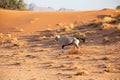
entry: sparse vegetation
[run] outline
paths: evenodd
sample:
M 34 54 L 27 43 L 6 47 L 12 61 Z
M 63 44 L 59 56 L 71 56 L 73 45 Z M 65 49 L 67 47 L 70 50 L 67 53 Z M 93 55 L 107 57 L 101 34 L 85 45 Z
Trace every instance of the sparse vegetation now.
M 69 26 L 72 30 L 73 28 L 74 30 L 75 26 L 74 24 L 70 24 Z
M 109 56 L 106 56 L 102 59 L 105 60 L 110 60 L 114 58 L 112 55 L 107 55 Z
M 18 42 L 18 38 L 14 37 L 15 38 L 9 38 L 8 41 L 10 43 L 17 43 Z
M 114 10 L 102 10 L 93 12 L 91 11 L 86 13 L 84 12 L 69 12 L 71 13 L 67 12 L 66 11 L 64 16 L 64 12 L 60 13 L 54 12 L 42 12 L 40 15 L 38 12 L 16 11 L 9 10 L 5 10 L 5 13 L 7 15 L 7 19 L 4 15 L 3 23 L 4 22 L 0 28 L 0 61 L 1 71 L 3 75 L 3 77 L 6 76 L 5 78 L 9 78 L 9 80 L 16 80 L 20 79 L 31 80 L 49 80 L 51 77 L 51 80 L 62 80 L 60 79 L 69 80 L 84 80 L 82 79 L 91 80 L 105 80 L 103 79 L 109 80 L 117 78 L 119 79 L 120 70 L 119 67 L 120 59 L 119 61 L 120 43 L 119 15 L 113 16 L 110 15 L 114 14 Z M 55 41 L 55 37 L 56 35 L 72 37 L 81 38 L 85 38 L 86 42 L 85 43 L 81 43 L 79 44 L 79 48 L 74 48 L 74 46 L 72 45 L 64 48 L 64 53 L 62 53 L 59 43 Z M 102 22 L 103 18 L 107 16 L 116 20 L 118 21 L 114 23 L 108 22 Z M 69 30 L 64 31 L 59 28 L 65 28 L 63 27 L 68 26 Z M 60 14 L 56 19 L 56 14 L 55 17 L 54 17 L 54 13 Z M 29 24 L 32 19 L 34 22 L 33 24 Z M 46 76 L 42 77 L 40 76 L 46 75 L 47 73 L 47 78 Z M 16 75 L 12 74 L 11 73 L 12 70 L 12 73 L 16 73 Z M 4 10 L 1 10 L 1 13 L 4 12 Z M 77 23 L 73 23 L 71 22 L 76 21 Z M 14 13 L 18 13 L 15 15 L 14 17 Z M 18 22 L 16 22 L 16 17 L 17 19 Z M 55 26 L 56 23 L 60 23 L 56 25 Z M 66 43 L 70 41 L 66 41 L 65 43 Z M 22 73 L 21 77 L 19 74 L 21 74 Z M 65 15 L 68 13 L 69 15 Z M 55 20 L 53 19 L 52 18 L 55 18 Z M 74 39 L 73 41 L 70 42 L 74 42 Z M 0 80 L 4 80 L 4 77 L 3 79 Z M 100 14 L 98 13 L 101 12 Z M 44 21 L 45 18 L 45 23 Z M 63 22 L 61 23 L 58 22 Z M 42 74 L 41 72 L 42 69 Z M 27 74 L 24 73 L 29 73 Z M 39 73 L 37 74 L 34 73 Z
M 120 10 L 120 5 L 119 5 L 115 8 L 118 10 Z
M 66 32 L 68 32 L 72 31 L 75 27 L 75 25 L 71 23 L 72 24 L 67 25 L 59 24 L 57 25 L 64 25 L 60 27 L 64 27 L 61 29 Z
M 68 26 L 64 26 L 63 31 L 68 32 L 70 32 L 72 29 Z
M 102 24 L 101 20 L 96 20 L 98 21 L 94 21 L 88 24 L 88 26 L 97 27 L 101 26 L 103 23 Z
M 86 38 L 86 34 L 81 32 L 77 32 L 79 33 L 74 33 L 76 34 L 72 35 L 78 39 L 82 38 Z
M 43 36 L 42 37 L 38 37 L 34 40 L 37 41 L 41 41 L 47 39 L 47 37 Z
M 13 42 L 13 47 L 22 47 L 27 45 L 27 42 L 15 42 L 14 44 Z
M 117 28 L 120 32 L 120 24 L 119 25 L 118 23 Z
M 108 30 L 112 28 L 112 26 L 111 25 L 107 23 L 104 23 L 100 26 L 102 30 Z
M 112 66 L 109 64 L 103 64 L 102 67 L 105 68 L 110 68 Z
M 103 43 L 106 43 L 110 41 L 109 37 L 108 36 L 104 36 L 106 37 L 103 37 Z
M 65 25 L 62 23 L 57 23 L 56 26 L 60 26 L 61 27 Z
M 39 36 L 43 36 L 42 37 L 44 36 L 48 38 L 53 37 L 54 37 L 58 34 L 56 33 L 58 32 L 48 29 L 47 30 L 39 32 Z
M 85 76 L 89 75 L 89 72 L 85 70 L 82 70 L 78 72 L 74 75 L 78 76 L 81 75 L 87 75 Z
M 0 33 L 0 38 L 4 37 L 3 36 L 3 33 Z
M 7 34 L 7 36 L 10 40 L 12 38 L 12 34 Z
M 91 31 L 93 30 L 89 31 L 85 31 L 84 34 L 87 35 L 96 33 L 96 31 Z
M 0 8 L 4 9 L 17 10 L 25 10 L 25 5 L 23 0 L 0 0 Z
M 102 20 L 103 23 L 110 23 L 114 21 L 114 20 L 116 20 L 111 17 L 107 17 L 105 16 Z

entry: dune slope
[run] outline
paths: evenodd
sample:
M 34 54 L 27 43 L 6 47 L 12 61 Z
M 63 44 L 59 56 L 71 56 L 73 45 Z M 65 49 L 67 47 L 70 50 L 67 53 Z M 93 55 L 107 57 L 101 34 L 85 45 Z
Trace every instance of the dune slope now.
M 15 28 L 22 28 L 27 32 L 31 32 L 44 30 L 50 28 L 54 29 L 59 28 L 61 28 L 55 25 L 60 23 L 64 24 L 68 24 L 73 23 L 75 22 L 79 24 L 87 22 L 93 20 L 99 16 L 100 15 L 104 15 L 111 14 L 114 12 L 111 10 L 101 10 L 100 12 L 98 11 L 92 11 L 76 12 L 38 12 L 22 11 L 14 11 L 4 10 L 0 10 L 0 32 L 9 32 L 13 30 Z

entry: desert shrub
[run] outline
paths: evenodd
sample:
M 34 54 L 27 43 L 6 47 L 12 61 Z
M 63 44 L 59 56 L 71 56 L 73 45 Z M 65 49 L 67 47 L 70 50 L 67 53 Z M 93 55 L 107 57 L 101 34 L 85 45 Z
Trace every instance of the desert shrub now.
M 118 10 L 120 10 L 120 5 L 119 5 L 115 8 Z
M 25 7 L 24 0 L 0 0 L 0 8 L 4 9 L 17 10 L 25 10 Z

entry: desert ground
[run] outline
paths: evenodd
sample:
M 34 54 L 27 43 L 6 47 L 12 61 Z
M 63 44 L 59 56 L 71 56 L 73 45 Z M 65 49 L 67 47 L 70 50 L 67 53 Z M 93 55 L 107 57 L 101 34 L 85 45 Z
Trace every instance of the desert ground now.
M 1 10 L 0 11 L 0 67 L 0 80 L 120 80 L 120 11 L 116 10 L 106 9 L 102 9 L 104 10 L 89 11 L 71 12 L 39 12 L 23 11 Z M 65 36 L 77 37 L 81 37 L 86 39 L 86 43 L 80 43 L 80 48 L 76 49 L 73 45 L 65 47 L 64 52 L 63 54 L 61 51 L 61 47 L 60 43 L 55 41 L 55 37 L 57 34 Z

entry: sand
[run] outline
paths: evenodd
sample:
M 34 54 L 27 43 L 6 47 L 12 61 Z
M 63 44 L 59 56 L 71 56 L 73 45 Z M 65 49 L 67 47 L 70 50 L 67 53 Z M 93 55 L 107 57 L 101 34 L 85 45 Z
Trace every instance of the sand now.
M 115 10 L 100 10 L 92 11 L 70 12 L 39 12 L 23 11 L 1 10 L 0 11 L 0 65 L 0 80 L 120 80 L 120 30 L 116 29 L 119 23 L 119 16 L 116 16 L 116 14 L 119 15 L 119 12 Z M 65 53 L 61 53 L 61 47 L 59 43 L 54 40 L 56 34 L 72 36 L 76 33 L 84 33 L 86 41 L 85 43 L 81 43 L 79 49 L 75 49 L 73 45 L 65 47 L 64 52 Z M 106 26 L 101 25 L 98 23 L 100 19 L 105 16 L 113 16 L 111 17 L 118 21 L 116 21 Z M 65 29 L 65 26 L 67 26 L 71 25 L 72 23 L 74 27 L 69 29 Z M 111 27 L 108 26 L 113 26 Z

